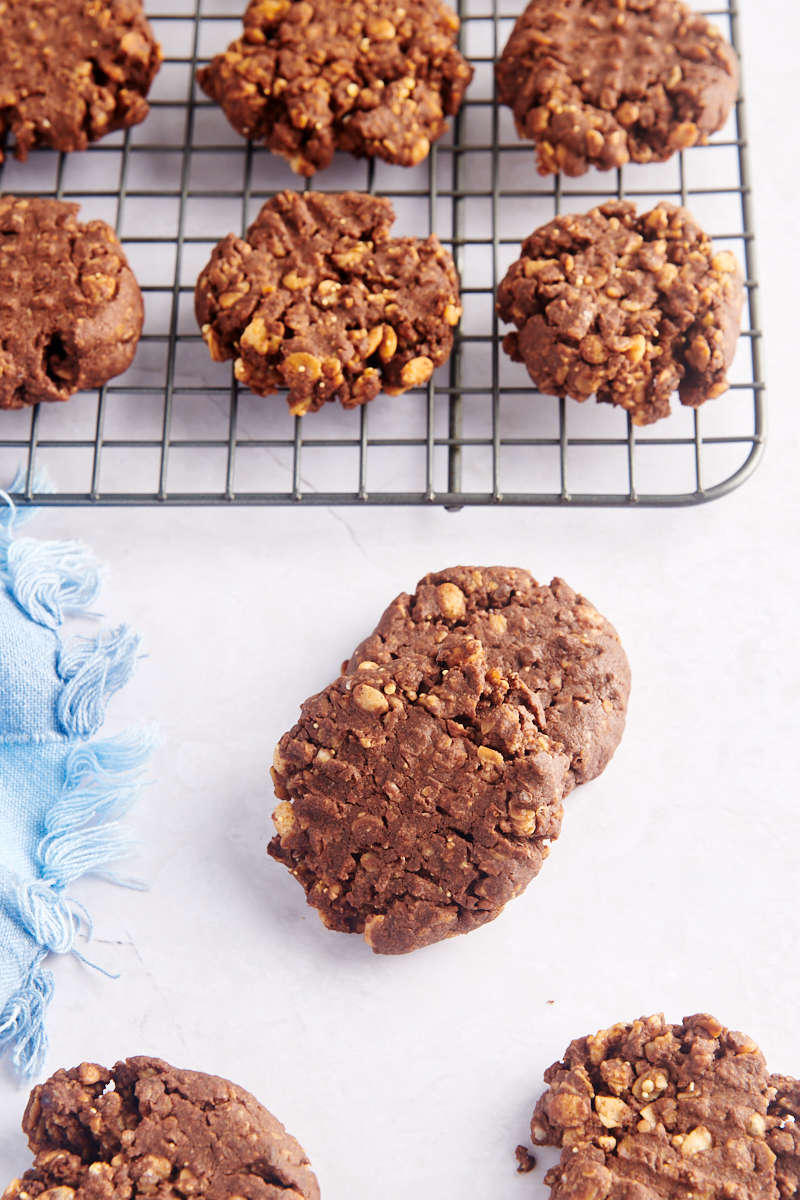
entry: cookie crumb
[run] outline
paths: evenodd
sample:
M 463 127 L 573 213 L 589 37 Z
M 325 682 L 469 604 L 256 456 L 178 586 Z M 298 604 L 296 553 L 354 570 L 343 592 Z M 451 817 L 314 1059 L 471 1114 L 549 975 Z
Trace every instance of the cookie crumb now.
M 517 1173 L 529 1173 L 536 1167 L 536 1160 L 523 1145 L 518 1145 L 515 1151 L 515 1155 L 518 1164 L 517 1169 Z

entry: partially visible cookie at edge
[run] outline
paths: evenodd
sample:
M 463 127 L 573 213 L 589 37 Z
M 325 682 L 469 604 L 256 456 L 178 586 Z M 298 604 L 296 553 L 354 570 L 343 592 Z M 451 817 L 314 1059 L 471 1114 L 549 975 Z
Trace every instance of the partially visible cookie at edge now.
M 439 644 L 452 632 L 466 633 L 482 642 L 490 668 L 516 673 L 535 698 L 534 719 L 543 733 L 564 747 L 571 763 L 564 792 L 599 775 L 605 769 L 623 734 L 630 686 L 630 669 L 616 629 L 586 599 L 557 577 L 548 585 L 540 585 L 528 571 L 519 568 L 459 566 L 428 574 L 420 581 L 413 595 L 401 593 L 386 609 L 374 632 L 360 644 L 344 668 L 351 675 L 368 661 L 382 665 L 408 654 L 436 655 Z
M 543 393 L 584 401 L 594 393 L 598 400 L 624 407 L 635 425 L 647 425 L 670 414 L 670 397 L 677 389 L 682 404 L 696 408 L 728 390 L 727 371 L 735 355 L 744 295 L 742 267 L 730 250 L 717 251 L 687 209 L 662 201 L 649 212 L 637 215 L 634 203 L 615 200 L 585 213 L 559 216 L 530 235 L 498 288 L 496 309 L 501 319 L 518 327 L 503 339 L 503 348 L 512 359 L 525 364 L 534 383 Z
M 201 88 L 222 107 L 234 128 L 246 138 L 263 141 L 275 153 L 285 156 L 298 174 L 309 176 L 329 165 L 336 149 L 348 151 L 359 157 L 377 157 L 395 165 L 414 166 L 426 157 L 432 144 L 447 130 L 446 116 L 457 114 L 474 71 L 455 46 L 460 20 L 451 7 L 437 0 L 363 0 L 358 5 L 339 0 L 251 0 L 243 18 L 244 34 L 197 73 Z
M 770 1078 L 763 1055 L 752 1038 L 726 1028 L 710 1014 L 698 1013 L 677 1024 L 667 1024 L 661 1014 L 613 1027 L 572 1041 L 563 1058 L 543 1076 L 549 1088 L 536 1104 L 530 1128 L 534 1145 L 562 1146 L 561 1163 L 546 1173 L 553 1200 L 690 1200 L 694 1197 L 727 1197 L 731 1200 L 779 1200 L 775 1157 L 786 1138 L 784 1117 L 775 1111 L 775 1078 Z M 793 1080 L 783 1080 L 784 1085 L 797 1086 Z
M 794 1200 L 800 1190 L 800 1115 L 800 1081 L 788 1076 L 772 1074 L 769 1081 L 772 1094 L 768 1111 L 768 1120 L 772 1127 L 767 1136 L 768 1145 L 777 1157 L 775 1168 L 776 1181 L 781 1200 Z
M 537 700 L 518 676 L 489 666 L 480 642 L 461 631 L 444 636 L 434 656 L 409 654 L 382 665 L 365 664 L 353 675 L 343 676 L 303 705 L 300 722 L 281 738 L 275 753 L 273 779 L 280 802 L 273 816 L 277 831 L 267 851 L 293 873 L 328 929 L 362 934 L 375 953 L 402 954 L 478 928 L 497 917 L 507 902 L 520 894 L 539 870 L 560 830 L 563 792 L 569 762 L 559 746 L 542 734 L 535 720 Z
M 395 212 L 388 200 L 356 192 L 326 193 L 283 191 L 266 203 L 242 240 L 231 233 L 218 244 L 198 280 L 195 295 L 196 317 L 213 360 L 219 362 L 234 358 L 235 377 L 261 396 L 287 387 L 290 410 L 294 416 L 319 410 L 326 402 L 338 399 L 345 408 L 357 407 L 373 399 L 382 390 L 393 396 L 426 383 L 435 369 L 448 359 L 453 341 L 453 329 L 461 314 L 458 278 L 452 258 L 436 238 L 390 237 Z
M 141 1056 L 118 1062 L 111 1070 L 89 1062 L 69 1070 L 60 1069 L 32 1091 L 22 1124 L 35 1159 L 33 1167 L 7 1186 L 2 1200 L 109 1200 L 113 1197 L 158 1197 L 165 1200 L 204 1196 L 209 1200 L 319 1200 L 319 1186 L 304 1150 L 277 1119 L 247 1091 L 217 1076 L 172 1067 L 160 1059 Z
M 561 171 L 570 176 L 582 175 L 592 166 L 606 171 L 629 162 L 663 162 L 675 152 L 705 142 L 724 125 L 739 89 L 738 57 L 715 25 L 677 0 L 533 0 L 516 24 L 496 68 L 499 100 L 513 110 L 518 135 L 536 142 L 538 173 L 545 175 Z
M 60 201 L 7 195 L 0 197 L 0 409 L 15 409 L 45 401 L 64 401 L 77 391 L 98 387 L 127 369 L 133 359 L 143 323 L 144 310 L 141 292 L 114 231 L 103 221 L 78 222 L 79 205 Z
M 42 146 L 65 152 L 84 150 L 88 144 L 113 131 L 141 123 L 150 111 L 145 98 L 161 63 L 161 54 L 139 0 L 4 0 L 0 8 L 0 163 L 7 134 L 12 133 L 15 139 L 14 156 L 24 162 L 32 148 Z

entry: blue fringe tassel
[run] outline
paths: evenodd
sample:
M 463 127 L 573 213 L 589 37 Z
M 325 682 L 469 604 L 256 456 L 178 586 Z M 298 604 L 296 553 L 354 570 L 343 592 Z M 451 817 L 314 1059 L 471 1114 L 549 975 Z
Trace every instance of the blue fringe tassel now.
M 25 983 L 17 994 L 9 999 L 0 1014 L 0 1053 L 10 1045 L 14 1046 L 12 1061 L 23 1076 L 30 1077 L 40 1073 L 46 1056 L 48 1041 L 44 1025 L 46 1015 L 54 990 L 53 975 L 37 964 L 32 969 Z
M 6 501 L 7 508 L 0 508 L 0 543 L 11 534 L 12 528 L 21 526 L 36 516 L 42 509 L 38 506 L 26 506 L 19 509 L 10 494 L 21 494 L 25 487 L 27 476 L 26 470 L 20 466 L 7 491 L 0 489 L 0 497 Z M 39 468 L 34 473 L 32 480 L 32 492 L 39 494 L 53 494 L 57 491 L 56 484 L 52 481 L 46 468 Z M 0 546 L 0 555 L 3 547 Z
M 8 898 L 15 904 L 18 918 L 25 929 L 40 947 L 59 955 L 72 951 L 81 922 L 70 908 L 65 898 L 47 882 L 17 879 L 10 881 Z
M 4 555 L 0 555 L 0 567 L 3 571 L 4 581 L 19 605 L 37 623 L 53 630 L 63 623 L 65 612 L 82 613 L 88 611 L 97 598 L 101 589 L 104 571 L 89 564 L 89 549 L 79 542 L 52 542 L 20 537 L 6 546 Z
M 14 526 L 23 524 L 40 510 L 33 508 L 18 510 L 8 492 L 0 491 L 0 497 L 7 505 L 0 508 L 0 578 L 25 612 L 37 623 L 54 630 L 61 625 L 67 612 L 85 613 L 98 597 L 105 571 L 89 563 L 89 549 L 79 542 L 50 542 L 24 538 L 12 540 Z M 46 473 L 41 471 L 34 476 L 33 485 L 35 491 L 50 493 L 56 490 Z M 20 491 L 25 483 L 25 474 L 21 469 L 10 486 L 10 492 Z
M 116 630 L 103 632 L 97 638 L 75 637 L 64 644 L 59 652 L 57 670 L 66 683 L 58 702 L 58 715 L 62 726 L 67 733 L 86 738 L 97 732 L 103 722 L 106 706 L 111 696 L 128 682 L 134 671 L 139 638 L 128 625 L 122 625 Z
M 37 856 L 42 868 L 42 878 L 62 889 L 87 871 L 93 871 L 130 853 L 135 843 L 128 834 L 112 823 L 129 808 L 140 789 L 139 774 L 161 741 L 155 730 L 137 728 L 92 744 L 73 747 L 67 759 L 65 781 L 60 796 L 50 808 L 45 819 L 45 834 L 38 847 Z M 141 881 L 117 877 L 118 882 L 131 886 L 142 886 Z

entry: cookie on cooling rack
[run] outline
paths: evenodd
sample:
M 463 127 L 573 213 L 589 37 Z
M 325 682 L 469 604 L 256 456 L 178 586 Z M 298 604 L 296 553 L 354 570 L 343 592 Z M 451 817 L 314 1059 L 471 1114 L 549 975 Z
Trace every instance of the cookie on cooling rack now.
M 70 1070 L 60 1070 L 32 1091 L 22 1124 L 35 1157 L 33 1167 L 9 1184 L 4 1194 L 6 1200 L 104 1200 L 111 1197 L 158 1197 L 167 1200 L 203 1195 L 219 1200 L 264 1200 L 283 1195 L 302 1200 L 319 1200 L 319 1187 L 303 1148 L 251 1094 L 224 1079 L 196 1071 L 177 1069 L 159 1059 L 141 1056 L 119 1062 L 110 1070 L 88 1062 Z
M 525 364 L 536 386 L 545 393 L 583 401 L 595 392 L 598 400 L 625 407 L 635 425 L 646 425 L 670 414 L 670 396 L 677 388 L 682 404 L 696 407 L 728 390 L 727 371 L 735 354 L 743 297 L 743 275 L 735 256 L 726 250 L 715 253 L 711 242 L 687 210 L 664 202 L 639 217 L 631 202 L 611 202 L 584 214 L 563 215 L 537 230 L 522 243 L 520 259 L 512 265 L 498 288 L 496 310 L 502 319 L 518 327 L 502 341 L 506 354 Z
M 364 0 L 356 5 L 343 0 L 252 0 L 244 14 L 244 34 L 197 73 L 201 88 L 223 108 L 233 127 L 247 139 L 264 141 L 271 151 L 286 157 L 294 171 L 307 177 L 328 166 L 336 149 L 409 167 L 420 163 L 447 128 L 445 117 L 457 113 L 474 72 L 455 46 L 460 20 L 452 9 L 436 0 Z
M 104 221 L 77 222 L 78 204 L 35 198 L 17 198 L 9 195 L 0 197 L 0 409 L 14 409 L 44 401 L 64 401 L 79 390 L 96 388 L 127 369 L 133 359 L 142 327 L 144 313 L 142 295 L 114 231 Z
M 529 572 L 519 568 L 459 566 L 424 576 L 413 595 L 402 593 L 386 609 L 374 633 L 360 644 L 344 670 L 353 675 L 368 661 L 383 665 L 409 654 L 436 658 L 439 645 L 452 632 L 467 633 L 482 643 L 489 668 L 516 675 L 529 691 L 537 725 L 554 743 L 561 743 L 570 761 L 564 792 L 599 775 L 606 767 L 623 735 L 630 685 L 630 669 L 616 630 L 590 603 L 558 578 L 549 585 L 539 585 Z
M 530 1128 L 534 1144 L 563 1147 L 560 1164 L 547 1172 L 545 1182 L 551 1187 L 553 1200 L 601 1200 L 608 1195 L 646 1200 L 672 1200 L 715 1195 L 747 1200 L 786 1200 L 796 1192 L 798 1139 L 793 1121 L 798 1091 L 796 1080 L 769 1075 L 762 1053 L 750 1037 L 727 1029 L 709 1014 L 695 1014 L 678 1025 L 666 1024 L 662 1014 L 619 1025 L 571 1042 L 563 1059 L 544 1072 L 548 1090 L 536 1104 Z
M 388 200 L 360 193 L 296 193 L 285 190 L 266 203 L 243 240 L 231 234 L 218 244 L 196 284 L 195 303 L 197 319 L 214 362 L 235 359 L 235 377 L 261 396 L 287 387 L 290 410 L 295 416 L 319 410 L 326 401 L 338 399 L 346 409 L 371 401 L 381 389 L 394 396 L 424 383 L 449 356 L 453 339 L 452 329 L 461 315 L 457 274 L 452 259 L 434 235 L 423 241 L 412 237 L 394 239 L 388 234 L 395 215 Z
M 80 150 L 106 134 L 142 122 L 149 111 L 145 98 L 162 59 L 139 0 L 4 0 L 0 6 L 0 161 L 8 132 L 15 138 L 14 157 L 24 161 L 32 147 L 46 146 L 64 152 Z
M 273 816 L 277 832 L 267 851 L 297 878 L 328 929 L 362 934 L 375 953 L 401 954 L 472 930 L 494 919 L 538 872 L 560 830 L 563 792 L 569 760 L 538 727 L 538 700 L 516 674 L 490 667 L 481 642 L 463 632 L 445 632 L 435 655 L 409 654 L 382 665 L 365 662 L 353 675 L 345 675 L 302 706 L 301 721 L 278 742 L 272 775 L 280 802 Z
M 533 0 L 516 24 L 496 69 L 499 100 L 513 110 L 518 135 L 536 142 L 538 170 L 543 175 L 562 172 L 573 177 L 585 173 L 591 165 L 605 171 L 632 160 L 641 163 L 665 161 L 673 152 L 704 142 L 725 123 L 738 91 L 739 73 L 736 53 L 713 24 L 675 0 Z

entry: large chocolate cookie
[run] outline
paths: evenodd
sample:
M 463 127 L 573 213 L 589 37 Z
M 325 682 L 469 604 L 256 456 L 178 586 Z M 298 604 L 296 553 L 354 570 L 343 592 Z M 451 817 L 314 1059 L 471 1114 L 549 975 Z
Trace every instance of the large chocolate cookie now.
M 244 17 L 244 34 L 197 74 L 202 89 L 222 106 L 235 129 L 248 139 L 263 140 L 272 151 L 285 156 L 295 171 L 307 177 L 330 164 L 335 149 L 347 150 L 358 156 L 379 157 L 390 163 L 411 167 L 426 158 L 431 144 L 447 130 L 445 116 L 457 113 L 473 70 L 454 46 L 460 20 L 449 6 L 434 0 L 364 0 L 354 5 L 342 0 L 251 0 Z
M 590 166 L 607 169 L 633 162 L 664 161 L 676 150 L 703 143 L 724 125 L 738 90 L 739 72 L 735 53 L 715 26 L 676 0 L 544 0 L 532 0 L 514 28 L 496 69 L 499 100 L 512 108 L 519 136 L 536 141 L 538 170 L 545 175 L 562 171 L 571 177 L 585 173 Z
M 532 711 L 536 724 L 553 742 L 562 744 L 571 763 L 564 791 L 600 775 L 615 751 L 624 728 L 631 673 L 616 631 L 594 607 L 559 579 L 543 587 L 524 569 L 497 567 L 456 567 L 424 576 L 413 595 L 400 594 L 385 611 L 374 633 L 360 644 L 346 668 L 351 674 L 366 662 L 385 664 L 408 654 L 436 656 L 438 647 L 451 631 L 466 633 L 482 642 L 490 668 L 516 673 L 533 694 Z
M 63 152 L 81 150 L 107 133 L 139 123 L 150 111 L 145 98 L 162 59 L 139 0 L 4 0 L 0 8 L 0 161 L 8 132 L 15 137 L 15 157 L 24 161 L 33 146 L 47 146 Z
M 262 396 L 286 386 L 290 410 L 295 416 L 319 410 L 326 401 L 338 399 L 346 409 L 371 401 L 381 389 L 394 396 L 424 383 L 449 356 L 453 339 L 452 329 L 461 315 L 458 279 L 452 259 L 434 235 L 424 241 L 411 237 L 392 239 L 388 234 L 395 215 L 388 200 L 356 192 L 299 194 L 285 190 L 266 203 L 243 240 L 231 234 L 218 244 L 196 284 L 195 313 L 213 360 L 235 359 L 235 377 Z
M 43 401 L 65 401 L 78 390 L 96 388 L 127 369 L 134 356 L 143 321 L 142 295 L 113 229 L 99 219 L 82 224 L 77 221 L 78 204 L 4 196 L 0 198 L 0 409 L 17 408 Z
M 792 1158 L 796 1141 L 788 1115 L 797 1095 L 796 1081 L 769 1076 L 763 1056 L 753 1039 L 725 1028 L 709 1014 L 697 1014 L 676 1025 L 666 1024 L 661 1014 L 621 1025 L 572 1041 L 563 1059 L 544 1072 L 549 1088 L 536 1105 L 531 1124 L 533 1143 L 563 1147 L 560 1164 L 545 1176 L 555 1200 L 682 1200 L 717 1197 L 733 1200 L 777 1200 L 794 1194 L 792 1169 L 784 1169 L 781 1155 Z
M 584 214 L 562 215 L 536 231 L 522 243 L 521 258 L 510 267 L 497 292 L 497 313 L 520 331 L 507 334 L 502 345 L 513 360 L 525 363 L 536 386 L 543 392 L 582 401 L 595 392 L 598 400 L 625 407 L 635 425 L 646 425 L 670 414 L 670 396 L 677 388 L 682 404 L 696 407 L 728 390 L 727 371 L 735 353 L 743 296 L 743 278 L 740 265 L 730 251 L 714 252 L 711 241 L 686 209 L 664 202 L 638 217 L 633 203 L 614 201 Z
M 90 1062 L 71 1070 L 60 1070 L 32 1091 L 22 1125 L 35 1156 L 33 1167 L 7 1187 L 3 1200 L 132 1200 L 140 1197 L 181 1200 L 200 1197 L 215 1200 L 319 1200 L 319 1187 L 302 1147 L 251 1094 L 224 1079 L 194 1071 L 173 1068 L 158 1058 L 134 1057 L 117 1063 L 111 1071 Z
M 273 775 L 280 802 L 274 814 L 277 835 L 269 845 L 269 855 L 289 867 L 328 928 L 362 934 L 375 953 L 400 954 L 476 928 L 498 916 L 506 902 L 519 895 L 538 871 L 560 829 L 562 792 L 569 760 L 537 726 L 538 701 L 518 676 L 489 666 L 479 640 L 445 630 L 435 655 L 398 656 L 384 666 L 365 664 L 355 674 L 344 676 L 304 704 L 300 722 L 279 741 Z

